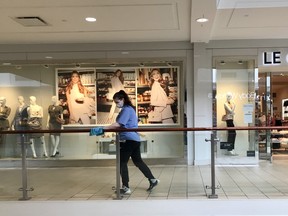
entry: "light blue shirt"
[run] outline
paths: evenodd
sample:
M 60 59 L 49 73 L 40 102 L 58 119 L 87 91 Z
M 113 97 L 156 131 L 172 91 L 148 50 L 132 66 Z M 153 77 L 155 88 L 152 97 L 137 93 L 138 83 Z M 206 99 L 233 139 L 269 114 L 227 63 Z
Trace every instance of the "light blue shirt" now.
M 124 105 L 121 110 L 116 119 L 116 122 L 120 124 L 122 128 L 130 129 L 133 128 L 138 128 L 138 119 L 136 115 L 135 110 L 130 106 Z M 140 137 L 138 133 L 136 132 L 120 132 L 119 134 L 120 136 L 120 140 L 127 140 L 140 141 Z

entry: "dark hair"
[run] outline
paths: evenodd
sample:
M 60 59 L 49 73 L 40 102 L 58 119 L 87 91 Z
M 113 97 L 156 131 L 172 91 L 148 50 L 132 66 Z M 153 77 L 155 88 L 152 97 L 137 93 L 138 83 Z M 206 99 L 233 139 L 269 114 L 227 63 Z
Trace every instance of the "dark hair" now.
M 74 70 L 73 70 L 71 74 L 70 82 L 68 84 L 66 88 L 66 93 L 67 91 L 70 95 L 71 94 L 71 90 L 73 86 L 72 78 L 73 74 L 75 74 L 79 77 L 79 81 L 78 81 L 77 85 L 79 89 L 79 92 L 83 94 L 85 93 L 85 88 L 81 81 L 80 74 L 78 71 Z
M 117 73 L 120 72 L 120 74 L 118 78 L 121 82 L 123 84 L 124 83 L 124 79 L 122 70 L 118 69 L 114 72 L 114 76 L 118 77 L 117 76 Z
M 157 68 L 153 68 L 150 73 L 150 87 L 152 87 L 152 86 L 155 81 L 153 78 L 153 76 L 156 72 L 157 73 L 160 75 L 160 80 L 159 78 L 158 82 L 161 83 L 163 79 L 162 80 L 162 76 L 160 70 Z
M 115 93 L 113 97 L 113 100 L 118 99 L 124 99 L 124 105 L 128 105 L 133 107 L 132 103 L 129 97 L 125 91 L 124 90 L 120 90 L 120 91 Z

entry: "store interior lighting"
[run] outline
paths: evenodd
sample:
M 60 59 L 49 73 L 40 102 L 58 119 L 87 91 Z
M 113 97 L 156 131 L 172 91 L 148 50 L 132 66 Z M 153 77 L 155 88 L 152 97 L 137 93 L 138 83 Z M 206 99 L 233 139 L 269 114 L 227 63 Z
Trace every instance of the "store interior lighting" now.
M 196 22 L 201 23 L 205 23 L 209 21 L 209 19 L 204 16 L 204 13 L 203 16 L 196 19 Z

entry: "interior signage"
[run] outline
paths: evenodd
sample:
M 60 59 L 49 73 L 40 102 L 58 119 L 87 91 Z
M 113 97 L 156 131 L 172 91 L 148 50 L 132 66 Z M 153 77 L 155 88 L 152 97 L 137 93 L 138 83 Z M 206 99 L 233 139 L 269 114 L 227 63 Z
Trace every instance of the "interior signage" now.
M 274 52 L 263 52 L 263 65 L 270 65 L 277 64 L 281 64 L 281 51 L 276 51 Z
M 273 66 L 284 66 L 288 65 L 288 49 L 280 48 L 278 49 L 272 49 L 268 50 L 260 49 L 258 53 L 258 66 L 264 66 L 262 67 Z

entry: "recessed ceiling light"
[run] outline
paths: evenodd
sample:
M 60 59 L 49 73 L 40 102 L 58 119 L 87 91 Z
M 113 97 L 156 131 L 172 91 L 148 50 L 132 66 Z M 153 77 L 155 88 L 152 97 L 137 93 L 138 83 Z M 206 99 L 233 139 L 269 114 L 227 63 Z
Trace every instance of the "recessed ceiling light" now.
M 48 59 L 52 59 L 54 57 L 50 56 L 47 56 L 44 58 Z
M 220 65 L 225 65 L 227 63 L 223 60 L 221 60 L 220 63 Z
M 1 64 L 4 66 L 12 65 L 13 64 L 9 62 L 5 62 Z
M 96 18 L 92 17 L 87 17 L 84 19 L 88 22 L 96 22 Z
M 208 18 L 202 17 L 201 18 L 197 18 L 196 21 L 196 22 L 200 23 L 204 23 L 209 21 Z

